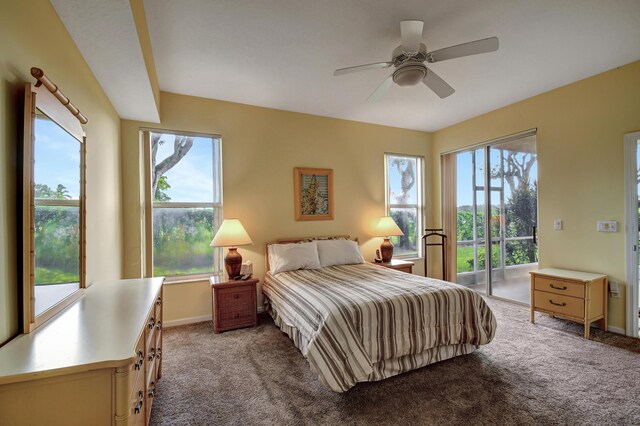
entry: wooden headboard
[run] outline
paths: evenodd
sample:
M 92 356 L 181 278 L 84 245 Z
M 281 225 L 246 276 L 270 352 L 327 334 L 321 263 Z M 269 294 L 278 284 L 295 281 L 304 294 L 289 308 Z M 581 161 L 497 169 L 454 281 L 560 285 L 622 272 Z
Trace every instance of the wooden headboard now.
M 316 240 L 339 239 L 344 239 L 348 240 L 352 238 L 348 235 L 336 235 L 328 236 L 324 236 L 306 237 L 293 238 L 289 238 L 279 239 L 275 241 L 265 243 L 265 262 L 266 268 L 265 273 L 269 271 L 270 269 L 268 254 L 268 246 L 272 244 L 293 244 L 302 242 L 310 240 Z M 358 242 L 357 238 L 352 240 Z

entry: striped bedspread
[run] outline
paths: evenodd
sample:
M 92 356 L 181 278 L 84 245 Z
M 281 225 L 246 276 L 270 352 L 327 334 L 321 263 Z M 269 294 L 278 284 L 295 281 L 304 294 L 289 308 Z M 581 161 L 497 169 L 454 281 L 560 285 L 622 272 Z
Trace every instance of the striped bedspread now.
M 346 391 L 358 382 L 378 380 L 459 355 L 469 353 L 492 340 L 496 327 L 495 317 L 479 294 L 462 286 L 409 274 L 369 264 L 326 267 L 318 270 L 303 270 L 280 273 L 274 276 L 267 272 L 263 286 L 263 292 L 270 302 L 269 310 L 277 325 L 290 336 L 324 384 L 336 392 Z

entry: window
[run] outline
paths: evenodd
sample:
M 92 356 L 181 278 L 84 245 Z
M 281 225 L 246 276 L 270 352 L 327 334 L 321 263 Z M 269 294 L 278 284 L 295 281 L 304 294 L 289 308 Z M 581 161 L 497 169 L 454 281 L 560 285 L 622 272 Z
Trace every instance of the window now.
M 153 197 L 152 204 L 151 226 L 147 225 L 147 233 L 151 227 L 152 239 L 152 257 L 147 256 L 147 263 L 152 262 L 152 271 L 154 276 L 183 276 L 187 275 L 216 274 L 221 272 L 221 249 L 209 246 L 222 220 L 221 139 L 216 136 L 147 131 L 144 136 L 148 151 L 149 166 L 148 186 Z
M 387 212 L 402 230 L 405 235 L 398 237 L 392 237 L 391 241 L 394 246 L 394 256 L 399 257 L 421 256 L 421 238 L 423 226 L 423 161 L 423 157 L 395 154 L 385 154 L 386 187 L 387 191 L 386 196 Z

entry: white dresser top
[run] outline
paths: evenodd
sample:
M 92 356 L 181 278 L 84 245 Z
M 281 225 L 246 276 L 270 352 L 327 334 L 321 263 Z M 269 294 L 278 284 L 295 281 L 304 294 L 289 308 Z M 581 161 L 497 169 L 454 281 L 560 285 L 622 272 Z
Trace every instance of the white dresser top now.
M 558 278 L 563 278 L 580 281 L 587 282 L 607 277 L 603 274 L 590 273 L 586 272 L 575 271 L 555 268 L 546 268 L 535 271 L 531 271 L 531 274 L 535 274 L 540 275 Z
M 85 294 L 79 299 L 40 327 L 31 333 L 18 336 L 0 349 L 0 384 L 16 382 L 76 372 L 126 365 L 132 363 L 137 359 L 135 348 L 139 337 L 144 328 L 147 317 L 161 288 L 164 277 L 145 279 L 120 280 L 97 282 L 85 290 Z

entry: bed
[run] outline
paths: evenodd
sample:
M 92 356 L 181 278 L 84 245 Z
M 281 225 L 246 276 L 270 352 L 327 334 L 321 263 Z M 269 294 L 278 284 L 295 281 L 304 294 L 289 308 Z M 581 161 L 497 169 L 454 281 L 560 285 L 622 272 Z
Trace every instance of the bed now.
M 345 392 L 359 382 L 380 380 L 437 362 L 470 353 L 492 340 L 496 329 L 496 319 L 488 306 L 479 294 L 465 287 L 443 281 L 417 276 L 367 263 L 345 264 L 272 273 L 267 260 L 267 271 L 263 284 L 266 307 L 277 326 L 290 337 L 324 385 L 337 392 Z M 290 244 L 301 240 L 285 240 Z

